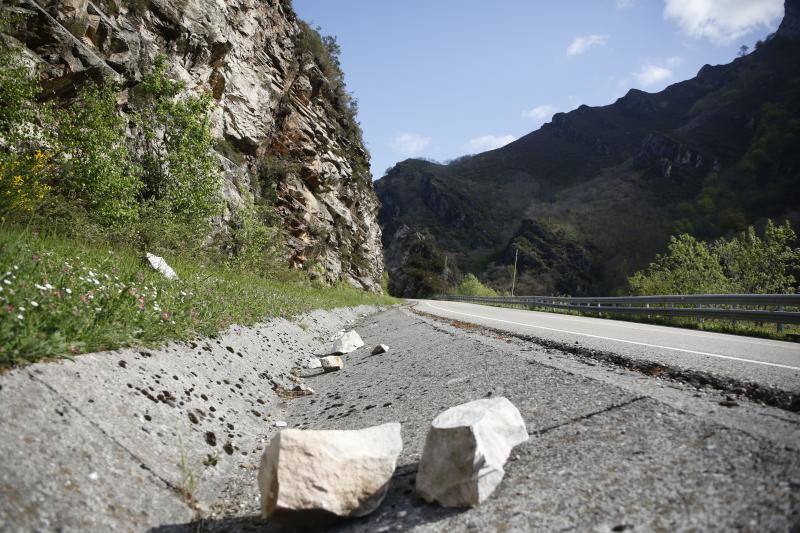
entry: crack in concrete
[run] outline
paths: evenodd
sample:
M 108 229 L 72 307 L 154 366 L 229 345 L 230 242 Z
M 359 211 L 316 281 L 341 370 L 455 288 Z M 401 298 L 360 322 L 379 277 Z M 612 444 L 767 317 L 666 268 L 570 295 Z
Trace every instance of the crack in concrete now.
M 191 496 L 187 494 L 185 490 L 179 487 L 156 472 L 131 450 L 111 435 L 93 419 L 85 414 L 66 397 L 47 382 L 39 378 L 33 373 L 29 371 L 27 373 L 31 379 L 41 384 L 49 390 L 66 404 L 89 424 L 102 434 L 105 438 L 117 446 L 130 456 L 133 460 L 141 468 L 163 483 L 167 488 L 175 494 L 191 509 L 196 512 L 201 511 Z
M 537 430 L 531 433 L 530 435 L 541 436 L 554 430 L 585 420 L 590 419 L 598 415 L 602 414 L 621 408 L 626 407 L 641 400 L 648 399 L 648 396 L 638 396 L 623 402 L 608 406 L 602 409 L 585 414 L 548 427 Z

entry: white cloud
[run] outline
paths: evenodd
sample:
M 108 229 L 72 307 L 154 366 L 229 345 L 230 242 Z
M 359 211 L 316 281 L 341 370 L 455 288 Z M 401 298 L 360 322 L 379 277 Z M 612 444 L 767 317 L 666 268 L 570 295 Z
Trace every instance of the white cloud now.
M 666 62 L 667 67 L 671 68 L 675 68 L 679 66 L 683 63 L 683 58 L 676 56 L 674 56 L 667 59 Z
M 516 139 L 513 135 L 503 135 L 501 136 L 487 135 L 472 139 L 468 142 L 465 148 L 472 153 L 481 152 L 496 149 L 506 145 L 512 142 Z
M 415 133 L 402 133 L 395 137 L 391 144 L 391 147 L 400 154 L 406 157 L 413 157 L 418 155 L 421 153 L 431 144 L 432 140 L 430 137 L 425 137 Z
M 695 38 L 707 38 L 718 44 L 727 44 L 757 29 L 769 27 L 782 17 L 784 0 L 665 0 L 664 17 L 675 22 L 685 33 Z
M 669 79 L 673 76 L 673 72 L 669 69 L 664 67 L 652 64 L 644 64 L 638 72 L 634 73 L 634 76 L 641 86 L 647 87 L 655 85 Z
M 567 47 L 567 56 L 574 56 L 582 54 L 586 52 L 591 48 L 606 45 L 609 36 L 596 34 L 578 37 L 574 39 L 572 43 Z
M 552 117 L 552 116 L 557 110 L 557 108 L 548 104 L 540 105 L 529 110 L 523 111 L 521 115 L 522 118 L 531 119 L 538 121 L 544 121 Z
M 617 0 L 616 3 L 616 7 L 619 9 L 624 9 L 632 7 L 636 2 L 636 0 Z

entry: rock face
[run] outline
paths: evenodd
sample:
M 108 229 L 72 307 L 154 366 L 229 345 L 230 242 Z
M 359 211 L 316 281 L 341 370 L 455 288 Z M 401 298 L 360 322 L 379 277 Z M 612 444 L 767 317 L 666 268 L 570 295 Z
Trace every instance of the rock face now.
M 505 473 L 503 467 L 513 447 L 527 440 L 528 434 L 523 420 L 518 410 L 508 399 L 501 397 L 474 401 L 448 409 L 436 417 L 427 436 L 416 481 L 416 487 L 419 494 L 429 502 L 437 502 L 446 507 L 469 507 L 476 506 L 489 497 L 502 480 Z
M 331 515 L 339 517 L 357 517 L 367 515 L 379 506 L 385 495 L 399 455 L 402 450 L 400 423 L 389 423 L 361 430 L 341 431 L 284 430 L 274 437 L 263 454 L 258 476 L 262 513 L 265 518 L 282 516 L 296 522 L 303 521 L 310 525 L 317 525 L 320 519 Z
M 331 353 L 338 354 L 346 354 L 352 352 L 361 347 L 364 346 L 364 342 L 356 331 L 352 330 L 347 332 L 337 339 L 334 342 Z
M 124 103 L 158 56 L 165 54 L 170 76 L 185 82 L 189 91 L 212 93 L 216 104 L 211 118 L 224 177 L 223 192 L 229 208 L 219 227 L 221 232 L 246 194 L 273 199 L 286 231 L 290 263 L 330 282 L 342 280 L 358 287 L 379 291 L 382 272 L 381 233 L 376 219 L 378 203 L 372 187 L 368 155 L 340 80 L 322 56 L 325 44 L 309 27 L 297 19 L 288 0 L 153 0 L 149 2 L 127 2 L 74 0 L 35 3 L 19 0 L 16 7 L 30 14 L 25 28 L 13 35 L 27 47 L 27 53 L 41 68 L 45 88 L 56 98 L 70 98 L 83 80 L 111 76 L 125 88 L 120 98 Z

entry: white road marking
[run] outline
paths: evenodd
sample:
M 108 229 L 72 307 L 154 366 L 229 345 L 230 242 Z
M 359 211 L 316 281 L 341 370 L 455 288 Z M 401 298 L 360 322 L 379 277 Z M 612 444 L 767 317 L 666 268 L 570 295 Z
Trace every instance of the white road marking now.
M 589 324 L 597 324 L 596 320 L 601 320 L 608 326 L 641 331 L 654 332 L 662 332 L 666 329 L 670 329 L 670 334 L 709 339 L 716 335 L 724 335 L 728 341 L 733 342 L 763 346 L 772 348 L 785 349 L 791 349 L 783 345 L 785 341 L 771 340 L 767 339 L 759 340 L 745 339 L 735 335 L 722 333 L 691 331 L 684 330 L 667 326 L 659 325 L 634 324 L 611 319 L 570 315 L 562 315 L 555 313 L 549 313 L 545 311 L 529 310 L 523 310 L 511 308 L 503 308 L 508 311 L 526 312 L 536 313 L 544 318 L 548 320 L 574 321 Z M 458 302 L 468 305 L 482 305 L 464 302 Z
M 499 322 L 531 328 L 540 329 L 556 332 L 618 342 L 635 345 L 675 351 L 704 356 L 736 361 L 756 364 L 793 370 L 800 370 L 800 367 L 798 367 L 743 358 L 705 352 L 645 343 L 628 340 L 583 333 L 541 326 L 471 314 L 438 307 L 428 302 L 423 302 L 430 307 L 444 312 Z

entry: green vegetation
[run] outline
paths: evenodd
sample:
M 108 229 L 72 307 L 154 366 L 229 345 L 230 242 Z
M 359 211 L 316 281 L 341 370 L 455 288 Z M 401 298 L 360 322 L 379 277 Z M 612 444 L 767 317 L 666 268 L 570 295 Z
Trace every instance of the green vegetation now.
M 48 235 L 3 225 L 0 231 L 0 366 L 29 362 L 48 356 L 63 356 L 127 346 L 152 345 L 172 339 L 190 339 L 198 335 L 215 334 L 233 324 L 251 324 L 269 317 L 289 317 L 314 309 L 368 304 L 385 305 L 395 302 L 390 297 L 365 292 L 343 285 L 332 287 L 310 281 L 300 273 L 284 271 L 283 276 L 266 277 L 258 272 L 200 263 L 192 256 L 167 256 L 168 261 L 181 278 L 177 281 L 168 281 L 144 265 L 138 252 L 129 248 L 93 244 L 55 234 Z
M 492 289 L 482 284 L 475 275 L 468 273 L 457 287 L 453 290 L 451 294 L 462 296 L 498 296 L 498 293 Z
M 0 43 L 0 367 L 41 359 L 214 334 L 233 324 L 249 324 L 274 316 L 289 317 L 312 309 L 365 304 L 392 304 L 391 298 L 365 293 L 348 286 L 327 287 L 289 269 L 285 262 L 283 226 L 273 207 L 274 195 L 265 194 L 257 201 L 248 190 L 239 191 L 245 203 L 230 214 L 230 222 L 223 229 L 211 226 L 223 207 L 221 175 L 208 119 L 214 102 L 208 95 L 188 94 L 183 84 L 169 79 L 164 58 L 158 58 L 141 83 L 130 89 L 130 99 L 123 112 L 117 104 L 119 89 L 109 79 L 80 87 L 74 101 L 53 103 L 45 101 L 35 73 L 24 65 L 19 50 Z M 181 278 L 169 282 L 142 262 L 143 250 L 165 256 Z M 274 189 L 274 181 L 289 163 L 281 162 L 262 171 L 265 186 Z M 0 30 L 16 21 L 0 18 Z
M 710 244 L 699 241 L 687 233 L 671 238 L 667 253 L 659 256 L 644 270 L 636 273 L 629 280 L 630 292 L 637 295 L 734 293 L 765 294 L 795 293 L 797 289 L 797 274 L 800 270 L 800 248 L 796 247 L 796 235 L 788 221 L 781 226 L 768 221 L 761 236 L 751 227 L 730 239 L 720 239 Z

